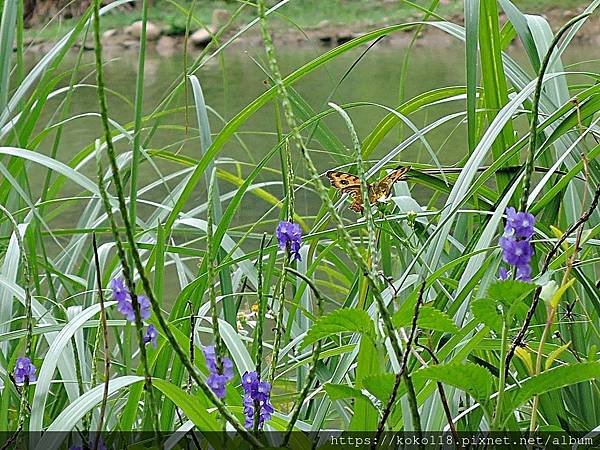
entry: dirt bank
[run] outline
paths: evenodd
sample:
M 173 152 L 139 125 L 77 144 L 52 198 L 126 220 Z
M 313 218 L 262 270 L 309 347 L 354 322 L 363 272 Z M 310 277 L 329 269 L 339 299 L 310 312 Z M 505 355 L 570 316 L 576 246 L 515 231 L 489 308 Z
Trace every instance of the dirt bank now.
M 366 26 L 358 23 L 349 25 L 333 25 L 325 19 L 315 26 L 302 29 L 275 27 L 272 31 L 276 45 L 312 46 L 317 45 L 328 47 L 339 45 L 366 32 L 394 24 L 393 22 L 385 20 L 378 24 Z M 107 30 L 103 33 L 102 41 L 108 55 L 129 50 L 136 50 L 139 46 L 140 23 L 136 22 L 124 28 Z M 154 47 L 158 54 L 165 57 L 181 51 L 185 41 L 183 35 L 166 35 L 160 24 L 149 23 L 147 32 L 150 48 Z M 227 21 L 226 11 L 215 10 L 212 24 L 206 29 L 196 30 L 187 39 L 190 50 L 201 49 L 210 43 L 213 33 Z M 422 46 L 434 45 L 438 46 L 453 45 L 456 40 L 433 26 L 423 26 L 418 36 L 417 45 Z M 600 45 L 600 17 L 596 14 L 588 19 L 586 25 L 577 33 L 576 41 L 587 44 Z M 584 7 L 572 9 L 553 8 L 542 14 L 548 21 L 555 31 L 569 20 L 582 12 Z M 234 40 L 231 45 L 251 47 L 261 45 L 262 41 L 257 25 Z M 382 45 L 406 46 L 411 40 L 417 28 L 412 28 L 403 32 L 395 33 L 383 40 Z M 34 39 L 27 42 L 29 52 L 47 52 L 54 42 Z M 221 43 L 226 42 L 240 30 L 234 26 L 229 28 L 220 38 Z M 455 15 L 447 19 L 454 23 L 463 24 L 463 16 Z M 83 45 L 86 50 L 93 50 L 93 40 L 88 39 Z M 420 20 L 416 15 L 413 20 Z

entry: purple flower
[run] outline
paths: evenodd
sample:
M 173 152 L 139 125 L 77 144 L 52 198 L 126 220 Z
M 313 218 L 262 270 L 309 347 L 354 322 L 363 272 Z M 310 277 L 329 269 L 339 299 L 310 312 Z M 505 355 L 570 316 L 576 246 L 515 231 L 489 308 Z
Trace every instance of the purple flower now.
M 219 371 L 217 358 L 219 357 L 216 353 L 214 346 L 208 346 L 203 348 L 203 352 L 205 357 L 207 367 L 210 373 L 207 379 L 207 384 L 218 398 L 225 398 L 225 390 L 226 384 L 234 377 L 233 363 L 228 357 L 221 357 L 221 364 L 223 370 Z
M 282 249 L 288 249 L 294 257 L 295 260 L 301 260 L 300 249 L 302 242 L 302 231 L 300 225 L 287 221 L 281 221 L 278 225 L 275 233 L 278 240 L 279 246 Z
M 245 392 L 246 393 L 250 393 L 256 389 L 259 381 L 257 372 L 253 371 L 249 372 L 245 372 L 242 377 L 242 386 Z
M 269 400 L 271 387 L 269 383 L 268 382 L 260 381 L 257 386 L 256 391 L 255 399 L 260 401 L 262 402 L 266 402 Z
M 144 344 L 146 344 L 151 343 L 154 348 L 158 347 L 157 346 L 157 338 L 159 333 L 158 332 L 154 325 L 150 324 L 147 329 L 146 335 L 144 336 L 143 340 Z
M 522 281 L 531 281 L 531 274 L 532 270 L 530 265 L 524 265 L 522 266 L 517 266 L 516 277 L 517 280 Z
M 233 364 L 233 363 L 230 358 L 225 357 L 222 359 L 223 375 L 225 376 L 229 379 L 228 380 L 232 379 L 234 375 Z
M 135 322 L 135 314 L 132 301 L 129 295 L 127 298 L 121 301 L 118 301 L 117 310 L 125 316 L 127 320 L 131 322 Z M 137 297 L 137 299 L 140 311 L 140 316 L 142 320 L 146 320 L 150 317 L 151 313 L 151 305 L 149 300 L 145 296 L 141 295 Z
M 216 396 L 221 399 L 225 397 L 225 393 L 226 385 L 229 380 L 227 376 L 213 373 L 209 375 L 207 379 L 207 383 Z
M 523 266 L 529 264 L 533 253 L 533 249 L 529 241 L 525 240 L 519 241 L 504 237 L 501 237 L 499 244 L 503 251 L 503 260 L 508 264 L 514 266 Z
M 261 381 L 257 372 L 253 371 L 244 373 L 242 377 L 242 386 L 245 393 L 243 401 L 244 409 L 244 413 L 246 417 L 245 426 L 251 429 L 254 425 L 254 419 L 256 412 L 258 406 L 258 425 L 261 429 L 265 421 L 269 420 L 274 410 L 270 402 L 271 385 L 267 382 Z
M 31 360 L 27 357 L 18 357 L 15 364 L 14 373 L 14 377 L 17 384 L 23 384 L 27 378 L 29 382 L 36 381 L 36 370 L 35 366 L 31 362 Z
M 518 212 L 510 206 L 506 211 L 507 218 L 505 235 L 514 235 L 515 238 L 527 239 L 527 240 L 531 239 L 534 233 L 535 218 L 531 213 L 525 212 Z
M 500 267 L 499 270 L 498 278 L 501 280 L 507 280 L 509 277 L 509 273 L 507 269 L 503 267 Z
M 530 241 L 534 233 L 535 216 L 527 212 L 517 212 L 514 208 L 510 207 L 506 211 L 507 219 L 504 233 L 498 242 L 503 252 L 502 257 L 504 262 L 516 268 L 515 279 L 522 281 L 531 281 L 531 275 L 532 269 L 530 264 L 533 253 L 533 247 Z M 505 268 L 501 267 L 499 270 L 499 280 L 505 280 L 509 278 L 509 271 Z
M 122 280 L 117 278 L 116 278 L 111 281 L 110 285 L 110 289 L 112 290 L 113 297 L 117 302 L 121 303 L 129 298 L 129 293 Z

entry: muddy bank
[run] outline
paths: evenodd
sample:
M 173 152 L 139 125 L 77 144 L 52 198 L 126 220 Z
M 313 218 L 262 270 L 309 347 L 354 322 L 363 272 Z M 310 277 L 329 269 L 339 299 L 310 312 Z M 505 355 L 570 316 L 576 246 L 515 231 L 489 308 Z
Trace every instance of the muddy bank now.
M 395 24 L 389 20 L 373 25 L 366 26 L 361 24 L 335 25 L 325 20 L 312 27 L 306 27 L 301 31 L 296 28 L 287 28 L 273 27 L 272 32 L 275 43 L 282 46 L 316 46 L 331 47 L 342 44 L 369 31 Z M 186 42 L 190 51 L 200 50 L 210 45 L 215 33 L 229 21 L 229 12 L 215 9 L 211 25 L 203 29 L 194 30 L 187 39 L 182 35 L 165 35 L 162 25 L 149 22 L 147 28 L 147 38 L 149 49 L 154 50 L 161 56 L 167 57 L 181 51 Z M 135 22 L 127 27 L 105 31 L 102 36 L 102 41 L 107 57 L 129 50 L 136 50 L 139 46 L 139 39 L 141 31 L 141 22 Z M 455 45 L 456 39 L 435 27 L 425 25 L 420 29 L 416 44 L 420 46 L 440 46 Z M 596 15 L 590 17 L 574 39 L 578 42 L 593 45 L 600 45 L 600 17 Z M 564 10 L 559 8 L 550 9 L 541 15 L 547 19 L 554 31 L 583 11 L 584 7 Z M 263 45 L 257 24 L 234 40 L 230 45 L 250 47 Z M 417 27 L 391 34 L 381 41 L 380 45 L 406 46 L 412 40 Z M 29 51 L 36 53 L 46 53 L 55 42 L 34 39 L 26 43 Z M 240 28 L 231 25 L 219 36 L 218 43 L 224 43 L 236 35 Z M 93 50 L 94 46 L 92 39 L 88 38 L 86 42 L 76 44 L 77 49 L 82 46 L 87 50 Z M 454 23 L 463 24 L 463 17 L 458 14 L 447 19 Z M 415 15 L 415 21 L 420 19 Z

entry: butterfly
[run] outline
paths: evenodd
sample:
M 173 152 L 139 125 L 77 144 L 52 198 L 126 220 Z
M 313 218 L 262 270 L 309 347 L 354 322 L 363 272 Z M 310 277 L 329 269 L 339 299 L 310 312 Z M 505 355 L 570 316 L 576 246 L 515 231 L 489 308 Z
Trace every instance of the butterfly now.
M 355 175 L 348 173 L 334 170 L 330 170 L 326 174 L 332 185 L 336 188 L 343 194 L 349 194 L 352 201 L 350 205 L 350 209 L 361 214 L 364 210 L 362 198 L 360 178 Z M 410 166 L 399 166 L 380 180 L 372 184 L 367 184 L 368 188 L 368 196 L 370 204 L 385 200 L 390 196 L 393 185 L 403 177 L 411 168 Z

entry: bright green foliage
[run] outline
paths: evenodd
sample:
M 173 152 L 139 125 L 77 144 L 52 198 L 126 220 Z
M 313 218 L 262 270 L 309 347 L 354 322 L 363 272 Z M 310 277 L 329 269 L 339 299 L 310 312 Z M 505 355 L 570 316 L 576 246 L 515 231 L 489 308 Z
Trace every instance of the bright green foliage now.
M 320 339 L 327 337 L 334 334 L 352 332 L 366 335 L 369 339 L 374 337 L 374 327 L 370 316 L 364 311 L 353 309 L 339 309 L 319 319 L 310 329 L 304 339 L 302 345 L 304 347 L 309 345 Z
M 322 14 L 335 23 L 361 13 L 371 23 L 380 23 L 381 10 L 365 10 L 379 2 L 319 2 L 296 0 L 268 2 L 217 3 L 232 12 L 240 36 L 260 24 L 263 45 L 252 46 L 261 88 L 242 92 L 233 104 L 219 102 L 232 77 L 249 77 L 229 61 L 234 30 L 222 30 L 207 49 L 174 57 L 178 75 L 164 92 L 150 91 L 153 68 L 145 45 L 114 61 L 99 49 L 86 53 L 86 33 L 98 33 L 134 14 L 153 20 L 161 7 L 172 28 L 194 30 L 211 17 L 208 2 L 144 1 L 143 10 L 121 14 L 122 0 L 103 6 L 95 28 L 91 8 L 80 18 L 61 22 L 61 39 L 38 60 L 27 53 L 17 2 L 4 0 L 0 20 L 0 380 L 0 432 L 73 431 L 66 444 L 99 427 L 110 442 L 112 432 L 198 430 L 204 446 L 235 448 L 265 445 L 264 436 L 245 432 L 242 375 L 255 371 L 271 385 L 270 398 L 274 411 L 264 428 L 283 431 L 292 448 L 311 448 L 310 437 L 292 431 L 444 430 L 451 422 L 458 430 L 593 430 L 600 422 L 600 395 L 599 192 L 600 73 L 587 60 L 596 56 L 570 54 L 578 32 L 597 11 L 600 0 L 585 1 L 585 12 L 564 24 L 550 24 L 525 2 L 478 0 L 446 2 L 400 2 L 385 24 L 329 49 L 313 46 L 299 65 L 278 55 L 279 41 L 271 42 L 271 28 L 311 24 Z M 458 46 L 465 59 L 450 62 L 464 81 L 422 87 L 410 94 L 411 58 L 429 42 L 400 49 L 403 68 L 386 68 L 382 79 L 363 78 L 360 65 L 378 62 L 380 41 L 433 28 Z M 506 207 L 521 205 L 536 217 L 532 282 L 498 279 Z M 355 186 L 377 182 L 398 165 L 412 166 L 406 177 L 390 188 L 391 201 L 381 202 L 361 216 L 349 210 L 323 175 L 329 170 L 351 172 L 364 178 L 343 192 L 366 202 Z M 128 287 L 152 299 L 152 315 L 142 327 L 125 319 L 108 286 L 113 278 L 128 278 Z M 273 231 L 283 219 L 302 227 L 301 258 L 293 261 Z M 109 80 L 130 58 L 137 70 L 131 93 L 121 93 Z M 26 355 L 36 368 L 37 381 L 14 386 L 15 362 Z M 388 94 L 383 103 L 346 87 L 357 78 L 362 84 L 385 83 Z M 224 368 L 230 359 L 234 370 L 221 399 L 213 393 L 208 375 Z M 64 434 L 35 434 L 31 448 L 42 450 L 63 444 Z M 221 367 L 208 367 L 203 348 L 215 343 L 218 334 Z M 157 347 L 139 341 L 150 324 L 158 330 Z M 219 432 L 235 426 L 239 435 L 223 444 Z M 465 13 L 464 25 L 448 19 L 458 12 Z M 93 91 L 94 102 L 86 104 L 82 92 Z M 73 135 L 91 135 L 82 145 Z M 127 105 L 117 114 L 115 102 Z

